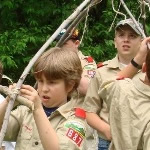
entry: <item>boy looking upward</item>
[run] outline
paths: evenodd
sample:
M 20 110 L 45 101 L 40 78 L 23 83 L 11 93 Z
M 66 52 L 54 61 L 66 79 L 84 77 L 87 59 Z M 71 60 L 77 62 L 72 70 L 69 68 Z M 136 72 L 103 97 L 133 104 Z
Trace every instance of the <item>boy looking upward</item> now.
M 142 38 L 139 31 L 138 30 L 131 19 L 127 19 L 119 22 L 116 27 L 115 32 L 115 36 L 114 40 L 115 48 L 117 49 L 117 53 L 116 57 L 111 60 L 109 60 L 100 65 L 100 66 L 97 70 L 95 77 L 91 80 L 86 97 L 85 98 L 84 104 L 84 108 L 87 112 L 87 121 L 89 125 L 98 131 L 99 135 L 99 144 L 98 146 L 99 150 L 108 150 L 108 149 L 111 139 L 110 127 L 108 123 L 108 114 L 109 114 L 108 110 L 107 105 L 100 96 L 99 93 L 102 82 L 114 76 L 115 75 L 127 65 L 130 63 L 130 62 L 135 56 L 139 49 L 141 42 Z M 141 76 L 141 73 L 137 73 L 139 74 L 135 77 Z

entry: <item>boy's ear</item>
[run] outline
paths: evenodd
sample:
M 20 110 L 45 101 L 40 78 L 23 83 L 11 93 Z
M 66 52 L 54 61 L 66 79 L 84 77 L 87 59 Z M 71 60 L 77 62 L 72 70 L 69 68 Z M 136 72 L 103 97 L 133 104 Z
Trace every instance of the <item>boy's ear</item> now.
M 70 92 L 72 91 L 75 85 L 75 82 L 74 81 L 70 81 L 68 85 L 67 86 L 67 91 Z
M 142 66 L 142 72 L 145 73 L 147 69 L 145 61 Z
M 80 42 L 81 41 L 77 40 L 75 42 L 76 47 L 78 48 L 80 44 Z

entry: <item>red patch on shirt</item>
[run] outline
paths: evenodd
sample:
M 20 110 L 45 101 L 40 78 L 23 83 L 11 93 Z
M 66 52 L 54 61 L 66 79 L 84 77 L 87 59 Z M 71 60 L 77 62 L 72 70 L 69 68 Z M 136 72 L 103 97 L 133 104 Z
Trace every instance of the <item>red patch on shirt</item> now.
M 80 108 L 76 108 L 75 111 L 75 116 L 85 119 L 86 118 L 86 114 L 85 110 Z
M 94 62 L 93 61 L 93 58 L 90 56 L 85 59 L 90 63 Z
M 73 141 L 80 147 L 81 143 L 82 143 L 83 139 L 78 132 L 77 133 L 74 129 L 70 128 L 69 128 L 67 133 L 66 136 L 68 137 Z
M 104 66 L 103 62 L 99 62 L 97 65 L 97 68 L 103 67 Z

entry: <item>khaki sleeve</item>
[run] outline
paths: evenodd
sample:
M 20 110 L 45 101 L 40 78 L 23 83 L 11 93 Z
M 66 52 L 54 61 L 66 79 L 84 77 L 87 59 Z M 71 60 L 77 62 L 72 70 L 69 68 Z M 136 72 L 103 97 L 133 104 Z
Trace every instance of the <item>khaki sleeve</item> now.
M 89 85 L 88 90 L 86 94 L 86 96 L 83 104 L 83 108 L 88 112 L 99 113 L 101 109 L 102 105 L 102 100 L 100 98 L 98 92 L 99 94 L 99 90 L 101 83 L 101 78 L 99 74 L 98 73 L 97 71 L 96 74 L 94 77 L 95 78 L 92 78 Z
M 141 149 L 145 150 L 149 150 L 150 148 L 150 123 L 148 123 L 143 135 L 143 148 Z
M 16 141 L 20 128 L 20 123 L 23 117 L 22 114 L 22 107 L 21 109 L 19 105 L 15 110 L 12 111 L 10 117 L 9 116 L 9 121 L 7 129 L 4 140 L 9 141 Z
M 119 91 L 115 89 L 118 89 L 119 88 L 116 80 L 116 76 L 108 80 L 106 80 L 106 81 L 102 83 L 100 88 L 101 90 L 100 89 L 99 94 L 102 100 L 103 99 L 107 105 L 108 109 L 110 109 L 110 106 L 113 98 L 116 94 L 116 91 Z

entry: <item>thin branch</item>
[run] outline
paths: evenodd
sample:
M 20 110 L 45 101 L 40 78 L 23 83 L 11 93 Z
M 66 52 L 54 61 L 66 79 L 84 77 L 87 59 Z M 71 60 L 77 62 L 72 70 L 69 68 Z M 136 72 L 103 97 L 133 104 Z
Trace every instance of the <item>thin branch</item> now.
M 141 7 L 142 12 L 141 10 L 142 14 L 141 15 L 143 22 L 143 26 L 144 32 L 146 35 L 146 22 L 145 24 L 146 20 L 146 15 L 145 8 L 145 4 L 144 0 L 142 0 Z
M 83 32 L 80 43 L 81 44 L 85 33 L 87 26 L 87 22 L 88 18 L 89 14 L 88 16 L 89 11 L 89 7 L 88 5 L 87 12 L 85 22 Z
M 118 14 L 123 15 L 126 20 L 126 15 L 121 12 L 117 11 L 114 7 L 114 0 L 112 0 L 112 6 L 114 13 L 115 11 L 117 15 Z
M 114 23 L 118 14 L 117 12 L 119 11 L 121 5 L 121 1 L 118 8 L 118 9 L 115 16 L 113 21 L 109 29 L 109 33 L 114 25 Z M 113 2 L 112 1 L 112 3 L 113 3 Z

